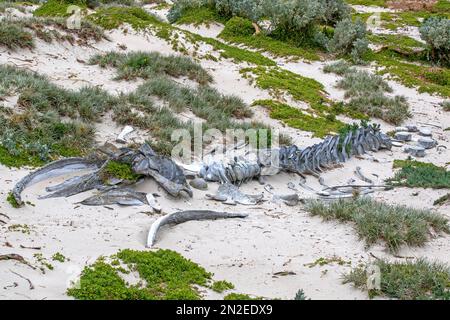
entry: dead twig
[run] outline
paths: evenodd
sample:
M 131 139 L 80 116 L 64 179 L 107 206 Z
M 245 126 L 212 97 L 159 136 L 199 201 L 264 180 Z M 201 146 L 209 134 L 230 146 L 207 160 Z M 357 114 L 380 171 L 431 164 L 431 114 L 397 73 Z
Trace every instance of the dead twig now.
M 9 271 L 16 275 L 22 278 L 23 279 L 25 279 L 29 284 L 29 289 L 32 290 L 35 288 L 31 281 L 27 278 L 23 276 L 18 273 L 11 270 Z
M 6 217 L 6 218 L 10 220 L 10 217 L 8 215 L 1 213 L 0 212 L 0 216 Z
M 0 255 L 0 261 L 7 260 L 15 260 L 26 265 L 30 267 L 34 270 L 37 269 L 28 262 L 20 255 L 16 254 L 6 254 L 4 255 Z
M 41 249 L 41 247 L 29 247 L 21 245 L 20 244 L 20 248 L 25 249 L 42 250 Z

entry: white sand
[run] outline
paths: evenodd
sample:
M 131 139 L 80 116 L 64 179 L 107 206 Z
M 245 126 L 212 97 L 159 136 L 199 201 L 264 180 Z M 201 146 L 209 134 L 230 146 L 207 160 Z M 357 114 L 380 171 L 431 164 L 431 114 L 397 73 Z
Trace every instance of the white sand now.
M 349 271 L 351 266 L 334 264 L 312 267 L 304 266 L 320 258 L 337 256 L 354 266 L 370 261 L 370 252 L 380 257 L 393 258 L 381 243 L 368 248 L 360 241 L 351 225 L 334 222 L 325 222 L 309 216 L 301 207 L 289 207 L 269 201 L 255 207 L 229 206 L 205 200 L 205 193 L 215 193 L 218 184 L 210 184 L 208 192 L 194 191 L 194 198 L 189 201 L 169 198 L 152 180 L 137 187 L 148 192 L 158 192 L 164 213 L 187 209 L 207 209 L 250 213 L 248 219 L 194 222 L 166 228 L 161 233 L 155 246 L 174 250 L 200 264 L 213 273 L 216 280 L 225 279 L 235 284 L 237 291 L 272 298 L 292 299 L 299 288 L 304 290 L 307 296 L 313 299 L 368 299 L 367 294 L 341 282 L 341 275 Z M 56 267 L 51 271 L 47 270 L 45 274 L 14 261 L 0 261 L 0 299 L 68 299 L 65 293 L 69 279 L 74 279 L 82 268 L 101 256 L 106 256 L 125 248 L 145 250 L 146 233 L 156 217 L 147 215 L 148 207 L 117 207 L 113 209 L 79 206 L 75 203 L 86 198 L 92 191 L 65 199 L 38 200 L 38 196 L 44 193 L 44 187 L 63 181 L 67 176 L 38 183 L 25 190 L 22 197 L 35 205 L 13 210 L 6 201 L 7 193 L 17 181 L 28 173 L 28 169 L 10 169 L 0 165 L 0 212 L 8 215 L 7 224 L 0 227 L 0 254 L 18 253 L 34 264 L 38 264 L 32 254 L 41 253 Z M 130 92 L 141 82 L 113 81 L 114 71 L 80 63 L 96 53 L 116 49 L 119 44 L 126 44 L 128 50 L 157 50 L 168 54 L 174 52 L 169 44 L 156 37 L 117 30 L 110 33 L 111 42 L 103 41 L 90 47 L 73 47 L 68 44 L 48 44 L 38 41 L 36 49 L 13 52 L 1 51 L 0 63 L 13 63 L 47 75 L 53 82 L 68 88 L 78 88 L 87 84 L 100 86 L 110 92 Z M 403 94 L 408 97 L 413 114 L 412 123 L 424 122 L 438 124 L 442 129 L 432 127 L 434 136 L 440 144 L 448 147 L 440 153 L 435 149 L 430 150 L 425 160 L 444 166 L 450 157 L 450 133 L 442 130 L 450 125 L 450 116 L 437 105 L 443 99 L 428 95 L 392 82 L 396 94 Z M 385 178 L 392 176 L 392 160 L 406 158 L 400 147 L 366 156 L 366 160 L 353 159 L 343 166 L 322 175 L 328 185 L 344 184 L 351 178 L 357 179 L 352 171 L 359 165 L 365 173 L 380 182 Z M 240 66 L 228 61 L 200 60 L 201 64 L 213 74 L 215 87 L 225 94 L 236 94 L 249 103 L 257 99 L 269 98 L 270 94 L 251 85 L 239 75 Z M 446 190 L 400 189 L 378 192 L 375 198 L 419 208 L 428 208 L 450 217 L 450 206 L 432 207 L 432 201 L 445 194 Z M 276 60 L 286 69 L 317 80 L 323 83 L 330 97 L 337 100 L 343 100 L 343 92 L 334 88 L 337 76 L 322 73 L 323 63 L 284 62 Z M 450 244 L 448 236 L 434 238 L 422 248 L 403 248 L 399 254 L 403 256 L 426 257 L 450 263 Z M 292 137 L 295 143 L 303 146 L 318 142 L 309 133 L 285 127 L 269 117 L 266 110 L 255 108 L 255 119 L 271 125 Z M 268 183 L 274 186 L 277 193 L 293 193 L 287 187 L 288 182 L 294 182 L 298 186 L 299 177 L 283 173 L 268 178 Z M 112 141 L 121 129 L 113 124 L 109 114 L 98 128 L 97 141 Z M 255 181 L 242 186 L 242 191 L 253 194 L 264 192 L 266 201 L 272 197 Z M 9 231 L 7 227 L 16 224 L 29 225 L 31 234 Z M 50 260 L 55 252 L 63 253 L 71 261 L 63 263 Z M 306 182 L 314 188 L 321 189 L 317 179 L 309 176 Z M 27 281 L 15 275 L 12 270 L 31 280 L 35 288 L 31 291 Z M 274 277 L 273 273 L 291 270 L 295 275 Z M 310 192 L 298 187 L 301 197 L 310 197 Z M 146 134 L 138 132 L 131 138 L 140 139 Z M 26 247 L 41 247 L 40 250 L 21 248 L 20 244 Z M 14 106 L 14 97 L 10 97 L 7 104 Z M 208 292 L 207 298 L 222 297 Z M 383 129 L 391 130 L 392 126 L 383 123 Z M 201 50 L 209 51 L 205 45 Z

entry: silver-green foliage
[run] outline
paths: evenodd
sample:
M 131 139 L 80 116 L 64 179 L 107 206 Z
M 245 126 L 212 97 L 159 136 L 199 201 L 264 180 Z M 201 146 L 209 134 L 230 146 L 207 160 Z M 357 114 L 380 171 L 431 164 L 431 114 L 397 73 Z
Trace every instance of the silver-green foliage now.
M 430 60 L 443 65 L 450 65 L 450 19 L 440 18 L 436 17 L 432 17 L 425 20 L 423 24 L 420 29 L 421 38 L 428 44 L 430 48 L 430 52 L 429 56 Z
M 368 49 L 368 42 L 366 38 L 366 27 L 365 23 L 360 20 L 354 22 L 349 18 L 339 21 L 335 28 L 333 37 L 329 44 L 329 50 L 335 53 L 342 54 L 350 54 L 352 60 L 356 63 L 360 63 L 363 55 Z

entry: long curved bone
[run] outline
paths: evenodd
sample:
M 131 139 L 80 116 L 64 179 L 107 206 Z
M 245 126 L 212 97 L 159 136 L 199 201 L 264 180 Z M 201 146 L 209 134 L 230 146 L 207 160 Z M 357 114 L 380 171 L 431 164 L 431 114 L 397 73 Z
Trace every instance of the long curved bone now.
M 97 160 L 76 157 L 78 158 L 68 158 L 55 161 L 48 164 L 34 171 L 23 178 L 15 185 L 12 191 L 12 194 L 14 198 L 19 205 L 23 205 L 23 202 L 21 198 L 21 194 L 25 188 L 33 184 L 50 178 L 56 176 L 79 170 L 94 169 L 98 168 L 102 163 Z
M 213 220 L 217 219 L 238 218 L 245 218 L 249 215 L 245 213 L 233 213 L 219 212 L 204 210 L 194 210 L 192 211 L 184 211 L 172 213 L 161 217 L 156 220 L 152 225 L 149 231 L 147 239 L 147 247 L 150 248 L 154 245 L 158 231 L 160 230 L 162 226 L 170 224 L 180 224 L 188 221 L 195 220 Z

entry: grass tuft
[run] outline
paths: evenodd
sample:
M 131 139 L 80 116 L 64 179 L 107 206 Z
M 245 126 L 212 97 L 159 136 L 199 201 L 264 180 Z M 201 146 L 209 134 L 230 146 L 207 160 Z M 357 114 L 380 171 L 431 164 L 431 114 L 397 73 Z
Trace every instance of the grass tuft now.
M 227 281 L 221 280 L 223 281 L 215 281 L 211 287 L 212 290 L 219 293 L 223 293 L 225 291 L 229 290 L 234 289 L 234 285 L 231 283 Z
M 34 48 L 33 35 L 22 26 L 16 23 L 12 20 L 5 18 L 0 21 L 0 45 L 10 49 L 14 50 L 18 48 Z
M 319 201 L 308 201 L 306 209 L 314 216 L 319 216 L 326 220 L 338 220 L 344 222 L 353 222 L 356 230 L 360 238 L 365 240 L 367 245 L 371 245 L 380 240 L 384 241 L 391 252 L 397 252 L 402 245 L 421 246 L 425 244 L 428 240 L 429 229 L 431 228 L 438 232 L 450 233 L 450 229 L 447 218 L 427 210 L 419 210 L 402 206 L 390 205 L 372 200 L 368 198 L 360 198 L 352 200 L 339 200 L 328 205 Z
M 97 64 L 103 67 L 113 67 L 117 69 L 118 74 L 116 79 L 121 79 L 130 80 L 139 77 L 145 79 L 150 79 L 156 76 L 165 74 L 174 77 L 178 77 L 185 76 L 192 80 L 194 80 L 201 84 L 206 84 L 212 82 L 212 76 L 198 64 L 194 62 L 189 57 L 171 55 L 165 56 L 157 52 L 134 52 L 126 54 L 112 51 L 105 54 L 99 54 L 92 57 L 89 61 L 90 64 Z
M 373 289 L 369 291 L 369 297 L 380 296 L 385 296 L 405 300 L 424 300 L 435 299 L 450 300 L 450 270 L 448 266 L 444 264 L 436 262 L 429 262 L 423 259 L 416 260 L 418 261 L 399 262 L 391 263 L 385 260 L 377 260 L 375 264 L 380 270 L 381 285 L 379 290 Z M 372 266 L 368 266 L 357 267 L 348 274 L 344 276 L 344 283 L 353 283 L 355 287 L 363 290 L 367 289 L 368 273 L 368 268 Z

